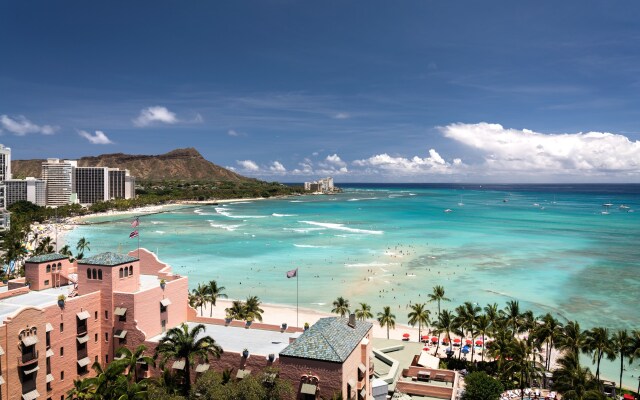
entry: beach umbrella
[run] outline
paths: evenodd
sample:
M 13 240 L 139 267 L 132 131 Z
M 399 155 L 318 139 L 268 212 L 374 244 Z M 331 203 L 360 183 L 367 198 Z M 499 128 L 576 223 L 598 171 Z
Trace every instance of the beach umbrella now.
M 423 351 L 428 351 L 431 349 L 429 347 L 425 347 L 424 346 Z
M 468 347 L 464 347 L 461 351 L 464 355 L 465 354 L 469 353 L 469 351 L 470 351 Z
M 404 333 L 403 336 L 403 338 L 409 338 L 410 336 L 410 334 L 408 333 Z
M 457 338 L 456 338 L 452 341 L 455 343 L 460 343 L 461 341 L 461 339 Z
M 437 343 L 438 342 L 438 338 L 434 336 L 434 337 L 431 338 L 431 342 L 433 343 Z
M 449 340 L 446 336 L 443 340 L 443 343 L 449 343 Z
M 468 345 L 471 345 L 473 343 L 472 340 L 468 339 L 464 342 Z
M 477 345 L 475 346 L 481 346 L 483 345 L 483 341 L 481 340 L 476 340 L 475 344 Z
M 425 342 L 429 340 L 429 336 L 427 335 L 423 335 L 422 337 L 422 341 L 426 341 Z

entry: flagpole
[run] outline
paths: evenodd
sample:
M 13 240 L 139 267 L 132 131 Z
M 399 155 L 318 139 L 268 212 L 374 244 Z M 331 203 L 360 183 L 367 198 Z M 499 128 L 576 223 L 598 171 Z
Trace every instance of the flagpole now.
M 299 327 L 299 320 L 298 316 L 299 308 L 299 267 L 298 270 L 296 274 L 296 326 Z
M 136 219 L 138 222 L 137 231 L 138 229 L 138 236 L 137 234 L 138 244 L 137 257 L 139 260 L 140 256 L 139 252 L 140 250 L 140 235 L 139 233 L 140 229 L 139 222 L 139 216 L 137 216 Z

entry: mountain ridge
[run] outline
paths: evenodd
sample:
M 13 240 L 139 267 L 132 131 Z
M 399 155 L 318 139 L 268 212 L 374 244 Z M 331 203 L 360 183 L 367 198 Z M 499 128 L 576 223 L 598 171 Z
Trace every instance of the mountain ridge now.
M 170 180 L 193 181 L 232 181 L 237 182 L 257 180 L 245 177 L 207 160 L 193 147 L 175 149 L 163 154 L 155 155 L 140 155 L 120 153 L 112 153 L 95 156 L 86 156 L 78 159 L 78 166 L 84 167 L 89 166 L 128 169 L 137 180 L 154 181 Z M 12 160 L 12 174 L 14 178 L 23 178 L 28 176 L 41 177 L 41 164 L 47 159 L 33 159 L 31 160 Z

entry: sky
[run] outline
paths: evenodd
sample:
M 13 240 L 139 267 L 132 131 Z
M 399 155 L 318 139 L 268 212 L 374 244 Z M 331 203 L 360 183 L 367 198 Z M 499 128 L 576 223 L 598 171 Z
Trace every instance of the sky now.
M 194 147 L 208 160 L 250 177 L 294 183 L 330 175 L 338 182 L 640 182 L 640 1 L 400 1 L 187 1 L 32 1 L 0 0 L 0 143 L 12 148 L 13 159 L 71 158 L 108 153 L 161 154 L 176 148 Z

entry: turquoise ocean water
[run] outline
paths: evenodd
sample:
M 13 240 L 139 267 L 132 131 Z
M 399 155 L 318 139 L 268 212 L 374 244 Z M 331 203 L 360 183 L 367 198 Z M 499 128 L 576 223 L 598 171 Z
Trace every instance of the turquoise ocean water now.
M 307 196 L 196 207 L 141 217 L 140 245 L 156 252 L 179 273 L 189 275 L 191 287 L 213 278 L 226 287 L 230 297 L 258 296 L 266 302 L 296 305 L 296 281 L 284 278 L 287 270 L 299 267 L 300 306 L 329 311 L 333 300 L 341 294 L 354 303 L 365 302 L 371 304 L 375 313 L 388 304 L 394 309 L 399 321 L 405 322 L 407 303 L 424 301 L 434 285 L 443 285 L 452 302 L 442 304 L 453 307 L 467 300 L 483 305 L 496 302 L 502 307 L 507 300 L 514 299 L 537 313 L 551 312 L 563 317 L 579 320 L 583 327 L 601 325 L 613 328 L 640 329 L 640 310 L 636 301 L 640 288 L 640 185 L 522 185 L 345 185 L 344 193 L 331 196 Z M 128 238 L 131 221 L 118 217 L 119 221 L 99 225 L 81 226 L 68 234 L 66 241 L 73 244 L 84 235 L 91 243 L 91 254 L 106 251 L 126 251 L 136 248 L 137 240 Z M 638 369 L 629 367 L 628 385 L 637 384 Z M 610 367 L 609 376 L 617 377 L 617 369 Z

